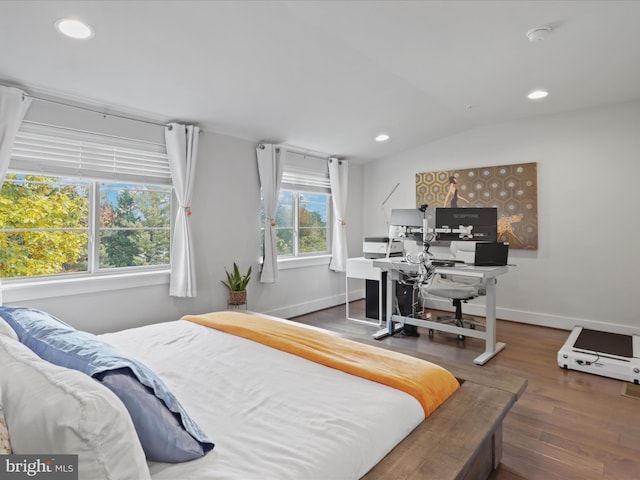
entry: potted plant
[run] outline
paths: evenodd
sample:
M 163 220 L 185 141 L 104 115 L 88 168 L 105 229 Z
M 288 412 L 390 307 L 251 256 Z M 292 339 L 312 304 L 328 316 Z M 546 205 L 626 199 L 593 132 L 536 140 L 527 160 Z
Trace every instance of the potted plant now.
M 242 305 L 246 304 L 246 287 L 251 277 L 252 267 L 250 266 L 245 275 L 242 275 L 237 264 L 234 261 L 233 266 L 233 271 L 231 274 L 225 267 L 225 272 L 228 279 L 221 282 L 229 288 L 230 292 L 229 305 Z

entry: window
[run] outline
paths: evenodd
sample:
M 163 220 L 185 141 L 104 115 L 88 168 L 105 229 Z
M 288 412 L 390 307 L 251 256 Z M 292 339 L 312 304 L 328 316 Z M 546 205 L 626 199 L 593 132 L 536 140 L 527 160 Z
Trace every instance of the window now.
M 164 186 L 107 183 L 102 182 L 97 184 L 100 194 L 100 215 L 98 261 L 99 269 L 141 266 L 169 265 L 170 230 L 171 188 Z
M 0 278 L 27 278 L 66 274 L 93 274 L 167 267 L 170 260 L 171 200 L 170 174 L 165 146 L 54 127 L 31 124 L 24 122 L 14 145 L 8 174 L 0 191 Z
M 276 218 L 276 224 L 277 248 L 279 256 L 298 256 L 316 254 L 324 254 L 329 252 L 329 224 L 328 220 L 330 195 L 323 193 L 316 193 L 293 190 L 281 190 Z
M 279 259 L 316 256 L 329 254 L 331 249 L 330 227 L 331 223 L 331 199 L 328 173 L 327 160 L 300 154 L 288 151 L 286 157 L 281 190 L 279 196 L 279 201 L 275 219 L 276 223 L 277 250 Z M 264 209 L 262 215 L 262 225 L 264 225 Z M 264 240 L 264 227 L 261 234 Z
M 4 278 L 26 277 L 61 273 L 82 272 L 87 271 L 89 236 L 89 198 L 90 184 L 84 181 L 32 175 L 9 174 L 5 179 L 0 195 L 0 276 Z

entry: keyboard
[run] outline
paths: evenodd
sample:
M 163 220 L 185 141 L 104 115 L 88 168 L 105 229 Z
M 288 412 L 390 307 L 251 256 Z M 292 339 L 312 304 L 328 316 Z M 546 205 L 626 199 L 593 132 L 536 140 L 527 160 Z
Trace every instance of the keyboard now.
M 432 259 L 430 263 L 434 266 L 453 266 L 457 264 L 464 264 L 464 261 L 460 260 L 448 259 Z

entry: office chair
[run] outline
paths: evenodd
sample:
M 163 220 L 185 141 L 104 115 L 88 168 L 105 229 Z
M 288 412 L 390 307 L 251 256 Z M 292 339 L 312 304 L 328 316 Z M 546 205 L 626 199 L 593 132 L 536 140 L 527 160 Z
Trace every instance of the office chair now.
M 422 286 L 420 290 L 420 295 L 423 308 L 426 307 L 426 295 L 428 294 L 451 299 L 455 310 L 454 316 L 438 316 L 436 321 L 443 323 L 452 323 L 459 327 L 466 327 L 474 329 L 481 324 L 468 317 L 463 317 L 462 310 L 462 303 L 482 295 L 486 295 L 486 289 L 484 284 L 466 277 L 451 275 L 447 275 L 435 274 L 432 281 Z M 467 263 L 473 263 L 475 255 L 475 242 L 468 242 L 466 241 L 458 242 L 452 241 L 450 247 L 451 254 L 455 260 L 461 260 Z M 458 335 L 458 340 L 464 340 L 465 335 Z M 433 335 L 433 331 L 431 328 L 428 335 Z

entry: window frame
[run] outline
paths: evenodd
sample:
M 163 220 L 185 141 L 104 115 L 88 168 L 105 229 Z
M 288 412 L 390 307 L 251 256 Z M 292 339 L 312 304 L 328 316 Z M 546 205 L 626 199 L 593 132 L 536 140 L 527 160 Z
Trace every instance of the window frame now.
M 13 284 L 22 284 L 34 282 L 39 283 L 54 281 L 76 277 L 85 279 L 90 277 L 119 276 L 126 274 L 131 274 L 154 271 L 169 271 L 171 263 L 171 250 L 169 254 L 169 263 L 157 265 L 150 265 L 118 267 L 100 267 L 100 235 L 103 230 L 100 224 L 100 208 L 101 204 L 100 189 L 100 183 L 115 183 L 109 180 L 67 176 L 62 176 L 41 171 L 40 176 L 66 180 L 74 178 L 83 182 L 87 190 L 88 212 L 88 220 L 86 230 L 88 238 L 87 251 L 87 270 L 80 272 L 58 273 L 54 274 L 1 278 L 3 287 Z M 169 188 L 168 192 L 170 197 L 169 222 L 167 229 L 169 233 L 169 249 L 171 244 L 175 214 L 175 192 L 170 186 L 147 183 L 138 183 L 137 185 L 159 186 Z M 7 174 L 28 175 L 33 175 L 33 172 L 25 172 L 9 169 Z M 25 227 L 25 232 L 34 231 Z M 129 182 L 125 185 L 134 185 L 134 182 Z M 71 226 L 69 230 L 79 229 Z M 56 230 L 68 230 L 61 227 Z
M 333 200 L 329 175 L 328 160 L 331 156 L 320 153 L 283 145 L 282 148 L 286 148 L 280 191 L 289 191 L 295 193 L 298 201 L 294 206 L 296 210 L 295 219 L 299 216 L 299 193 L 327 195 L 327 250 L 323 252 L 316 252 L 293 255 L 277 255 L 278 270 L 320 265 L 329 265 L 332 257 L 333 215 Z M 264 204 L 261 197 L 261 224 L 260 228 L 261 240 L 260 263 L 263 263 L 264 243 Z M 299 231 L 294 227 L 296 249 L 299 244 Z
M 93 226 L 93 233 L 90 229 L 90 240 L 93 244 L 89 254 L 90 258 L 89 263 L 93 260 L 93 275 L 106 275 L 111 272 L 116 273 L 137 272 L 149 270 L 165 270 L 171 267 L 171 242 L 173 234 L 176 204 L 175 193 L 171 186 L 168 192 L 169 196 L 169 224 L 167 228 L 169 235 L 169 262 L 165 264 L 155 265 L 132 266 L 120 267 L 100 267 L 100 234 L 108 229 L 101 228 L 100 222 L 100 216 L 101 196 L 100 183 L 108 183 L 104 180 L 92 181 L 93 186 L 92 193 L 95 199 L 90 205 L 94 210 L 92 214 Z M 169 187 L 166 185 L 161 185 L 149 183 L 138 183 L 138 185 L 144 185 L 154 187 L 162 186 Z M 143 228 L 139 230 L 147 230 L 154 227 Z M 133 181 L 126 184 L 133 185 Z
M 332 235 L 332 197 L 330 192 L 323 191 L 306 187 L 299 187 L 291 185 L 283 185 L 280 191 L 292 192 L 293 196 L 293 209 L 294 215 L 292 228 L 293 246 L 293 253 L 290 255 L 282 255 L 278 254 L 278 262 L 289 262 L 293 260 L 317 257 L 331 257 Z M 299 223 L 300 209 L 300 194 L 326 195 L 327 199 L 327 206 L 326 235 L 327 249 L 323 251 L 300 253 L 300 227 Z M 286 228 L 279 228 L 276 224 L 276 234 L 279 229 L 283 230 Z
M 3 302 L 12 302 L 140 287 L 169 284 L 171 262 L 171 246 L 177 202 L 168 171 L 168 161 L 165 147 L 161 144 L 77 130 L 25 121 L 21 127 L 26 132 L 23 138 L 29 139 L 30 135 L 40 136 L 49 134 L 52 139 L 56 139 L 56 132 L 61 132 L 60 141 L 69 143 L 103 141 L 105 146 L 112 147 L 117 154 L 129 155 L 131 151 L 141 144 L 142 162 L 134 172 L 135 177 L 131 175 L 131 169 L 125 164 L 124 176 L 120 177 L 117 172 L 97 175 L 93 172 L 84 172 L 78 169 L 73 171 L 56 169 L 55 163 L 47 169 L 48 158 L 34 156 L 30 166 L 28 150 L 20 150 L 21 146 L 15 147 L 7 174 L 36 175 L 61 179 L 77 179 L 87 183 L 89 208 L 87 230 L 88 238 L 86 271 L 19 277 L 2 278 Z M 100 232 L 100 183 L 132 184 L 167 187 L 169 195 L 169 252 L 168 264 L 99 268 Z M 148 178 L 144 175 L 148 160 L 144 158 L 147 147 L 153 164 Z M 163 156 L 167 163 L 159 175 L 156 169 L 158 155 Z M 14 160 L 14 153 L 19 158 Z M 124 160 L 131 162 L 131 157 Z

